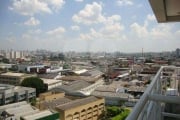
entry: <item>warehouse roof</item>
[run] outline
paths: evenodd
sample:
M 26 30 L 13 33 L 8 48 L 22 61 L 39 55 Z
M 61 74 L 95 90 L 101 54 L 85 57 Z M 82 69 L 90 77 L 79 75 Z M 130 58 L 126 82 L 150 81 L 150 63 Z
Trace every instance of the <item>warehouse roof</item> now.
M 0 75 L 7 76 L 20 77 L 26 75 L 22 73 L 18 73 L 6 72 L 8 73 L 3 73 Z
M 66 92 L 75 92 L 81 89 L 88 87 L 90 84 L 91 86 L 91 84 L 87 82 L 82 80 L 77 80 L 79 81 L 75 81 L 68 83 L 69 84 L 59 86 L 54 89 L 57 90 L 58 90 Z
M 50 111 L 48 110 L 43 111 L 39 112 L 29 115 L 22 117 L 26 120 L 33 120 L 47 116 L 54 114 Z
M 126 100 L 130 97 L 133 97 L 129 94 L 124 93 L 120 93 L 116 92 L 118 93 L 114 92 L 104 92 L 94 91 L 90 94 L 98 97 L 101 97 L 110 98 L 122 100 Z

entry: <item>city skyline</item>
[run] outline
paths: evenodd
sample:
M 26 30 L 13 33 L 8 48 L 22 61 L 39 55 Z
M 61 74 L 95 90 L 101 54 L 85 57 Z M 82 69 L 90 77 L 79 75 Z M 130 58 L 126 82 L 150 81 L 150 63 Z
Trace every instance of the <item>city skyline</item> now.
M 126 53 L 135 52 L 141 52 L 142 48 L 144 52 L 152 52 L 173 51 L 177 48 L 179 48 L 180 42 L 179 40 L 180 36 L 180 23 L 157 23 L 153 13 L 147 0 L 143 1 L 139 0 L 135 1 L 131 0 L 114 0 L 110 1 L 96 0 L 74 0 L 70 1 L 64 0 L 11 0 L 2 0 L 0 6 L 0 45 L 1 49 L 29 50 L 44 49 L 55 51 L 74 51 L 81 52 L 85 51 L 90 52 L 97 52 L 101 51 L 110 52 L 118 51 Z

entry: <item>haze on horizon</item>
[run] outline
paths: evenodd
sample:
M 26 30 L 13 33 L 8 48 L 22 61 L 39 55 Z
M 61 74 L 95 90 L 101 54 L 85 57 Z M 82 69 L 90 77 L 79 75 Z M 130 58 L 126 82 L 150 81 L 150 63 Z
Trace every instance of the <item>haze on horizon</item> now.
M 78 51 L 76 52 L 89 51 L 95 52 L 102 51 L 110 52 L 117 51 L 126 53 L 133 52 L 141 52 L 143 47 L 144 52 L 151 52 L 172 51 L 180 47 L 180 23 L 157 23 L 157 22 L 149 4 L 148 0 L 97 0 L 27 0 L 1 0 L 0 9 L 0 49 L 32 50 L 41 49 L 45 49 L 55 51 Z

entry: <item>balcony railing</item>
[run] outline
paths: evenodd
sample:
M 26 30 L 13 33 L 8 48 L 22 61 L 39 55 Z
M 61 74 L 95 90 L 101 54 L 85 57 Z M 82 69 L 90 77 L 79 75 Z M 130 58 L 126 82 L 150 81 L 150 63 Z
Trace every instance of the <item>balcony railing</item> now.
M 170 66 L 162 66 L 157 73 L 151 83 L 143 94 L 138 102 L 135 106 L 130 114 L 126 119 L 127 120 L 166 120 L 167 117 L 169 117 L 176 120 L 176 119 L 180 119 L 180 114 L 178 113 L 167 112 L 167 107 L 169 104 L 172 112 L 172 109 L 178 109 L 174 107 L 180 107 L 180 98 L 179 94 L 180 88 L 180 67 Z

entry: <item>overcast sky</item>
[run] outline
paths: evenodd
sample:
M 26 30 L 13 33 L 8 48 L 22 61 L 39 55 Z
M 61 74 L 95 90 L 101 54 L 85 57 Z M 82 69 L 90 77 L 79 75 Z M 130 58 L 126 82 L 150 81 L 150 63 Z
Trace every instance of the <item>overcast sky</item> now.
M 58 51 L 104 51 L 111 52 L 115 51 L 126 52 L 141 52 L 142 48 L 143 48 L 145 52 L 149 52 L 170 51 L 180 47 L 180 23 L 157 23 L 150 6 L 148 0 L 1 0 L 0 7 L 0 49 L 30 50 L 43 49 Z

